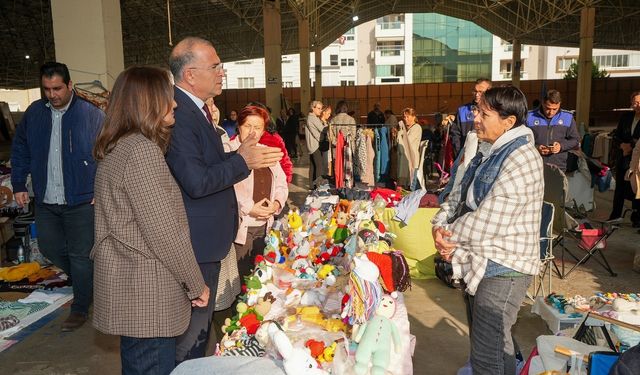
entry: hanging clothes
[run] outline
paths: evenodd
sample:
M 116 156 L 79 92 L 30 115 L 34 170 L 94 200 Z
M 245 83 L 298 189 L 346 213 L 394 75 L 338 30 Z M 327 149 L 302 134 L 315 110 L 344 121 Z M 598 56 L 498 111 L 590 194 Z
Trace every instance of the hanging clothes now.
M 389 177 L 390 167 L 390 157 L 389 153 L 390 149 L 390 133 L 388 127 L 381 127 L 376 129 L 380 135 L 380 181 L 387 181 Z
M 345 142 L 345 140 L 342 132 L 338 132 L 336 143 L 335 166 L 335 184 L 337 189 L 344 187 L 343 153 Z
M 360 177 L 360 181 L 362 181 L 362 176 L 366 173 L 367 153 L 367 139 L 365 135 L 365 129 L 357 129 L 355 141 L 354 162 L 353 161 L 354 169 L 354 176 Z
M 353 171 L 352 152 L 352 138 L 348 135 L 346 138 L 344 148 L 344 165 L 343 169 L 344 175 L 344 187 L 348 188 L 352 188 L 354 183 Z
M 373 146 L 373 139 L 374 134 L 372 130 L 368 129 L 364 132 L 365 141 L 365 145 L 367 148 L 367 157 L 363 174 L 361 176 L 361 182 L 372 188 L 375 184 L 374 168 L 374 164 L 375 152 Z
M 377 128 L 374 132 L 374 139 L 373 137 L 374 143 L 375 156 L 374 163 L 374 178 L 375 182 L 376 182 L 380 181 L 381 167 L 381 159 L 380 146 L 381 142 L 380 138 L 380 134 Z

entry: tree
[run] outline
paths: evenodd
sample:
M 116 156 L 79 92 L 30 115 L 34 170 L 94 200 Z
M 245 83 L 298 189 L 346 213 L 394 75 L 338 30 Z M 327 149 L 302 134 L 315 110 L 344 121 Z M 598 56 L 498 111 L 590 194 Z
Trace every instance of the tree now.
M 596 63 L 592 62 L 592 78 L 605 78 L 609 77 L 609 73 L 604 69 L 600 69 Z M 568 69 L 565 74 L 564 79 L 577 79 L 578 75 L 578 63 L 572 63 Z

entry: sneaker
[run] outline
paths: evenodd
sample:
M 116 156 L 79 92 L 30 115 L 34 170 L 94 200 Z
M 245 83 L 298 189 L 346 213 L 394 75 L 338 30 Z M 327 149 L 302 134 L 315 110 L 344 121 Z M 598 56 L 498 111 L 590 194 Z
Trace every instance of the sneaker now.
M 61 328 L 62 332 L 70 332 L 75 330 L 80 327 L 86 322 L 87 318 L 86 314 L 75 312 L 71 312 L 67 319 L 63 322 Z

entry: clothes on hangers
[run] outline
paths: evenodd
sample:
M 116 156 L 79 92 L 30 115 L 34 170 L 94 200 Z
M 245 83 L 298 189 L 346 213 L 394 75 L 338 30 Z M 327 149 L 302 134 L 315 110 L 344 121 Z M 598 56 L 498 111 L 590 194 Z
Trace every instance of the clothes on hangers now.
M 349 134 L 346 138 L 343 153 L 344 151 L 344 165 L 343 169 L 344 173 L 344 187 L 348 188 L 352 188 L 354 183 L 353 169 L 352 154 L 352 144 L 351 146 L 352 140 Z
M 342 132 L 338 132 L 336 143 L 335 168 L 335 184 L 337 189 L 344 187 L 343 158 L 343 152 L 345 141 L 344 137 Z

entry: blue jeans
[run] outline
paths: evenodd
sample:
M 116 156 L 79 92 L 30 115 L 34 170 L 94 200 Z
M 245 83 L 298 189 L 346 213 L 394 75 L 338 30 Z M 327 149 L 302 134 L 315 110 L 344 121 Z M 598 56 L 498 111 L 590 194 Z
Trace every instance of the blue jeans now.
M 72 280 L 74 298 L 71 308 L 72 312 L 87 314 L 93 297 L 93 263 L 89 256 L 94 243 L 94 206 L 88 203 L 75 206 L 43 204 L 36 205 L 35 218 L 38 236 L 38 243 L 41 253 L 55 265 L 63 270 Z
M 174 337 L 166 338 L 137 338 L 125 336 L 121 336 L 120 342 L 120 346 L 122 370 L 123 375 L 169 375 L 175 367 L 175 361 L 176 341 Z
M 525 297 L 527 289 L 533 276 L 522 276 L 520 277 L 496 277 L 484 278 L 480 283 L 474 296 L 469 296 L 469 305 L 471 312 L 471 327 L 470 331 L 471 349 L 471 361 L 473 375 L 513 375 L 516 371 L 516 365 L 514 345 L 512 338 L 511 330 L 517 319 L 518 312 Z

